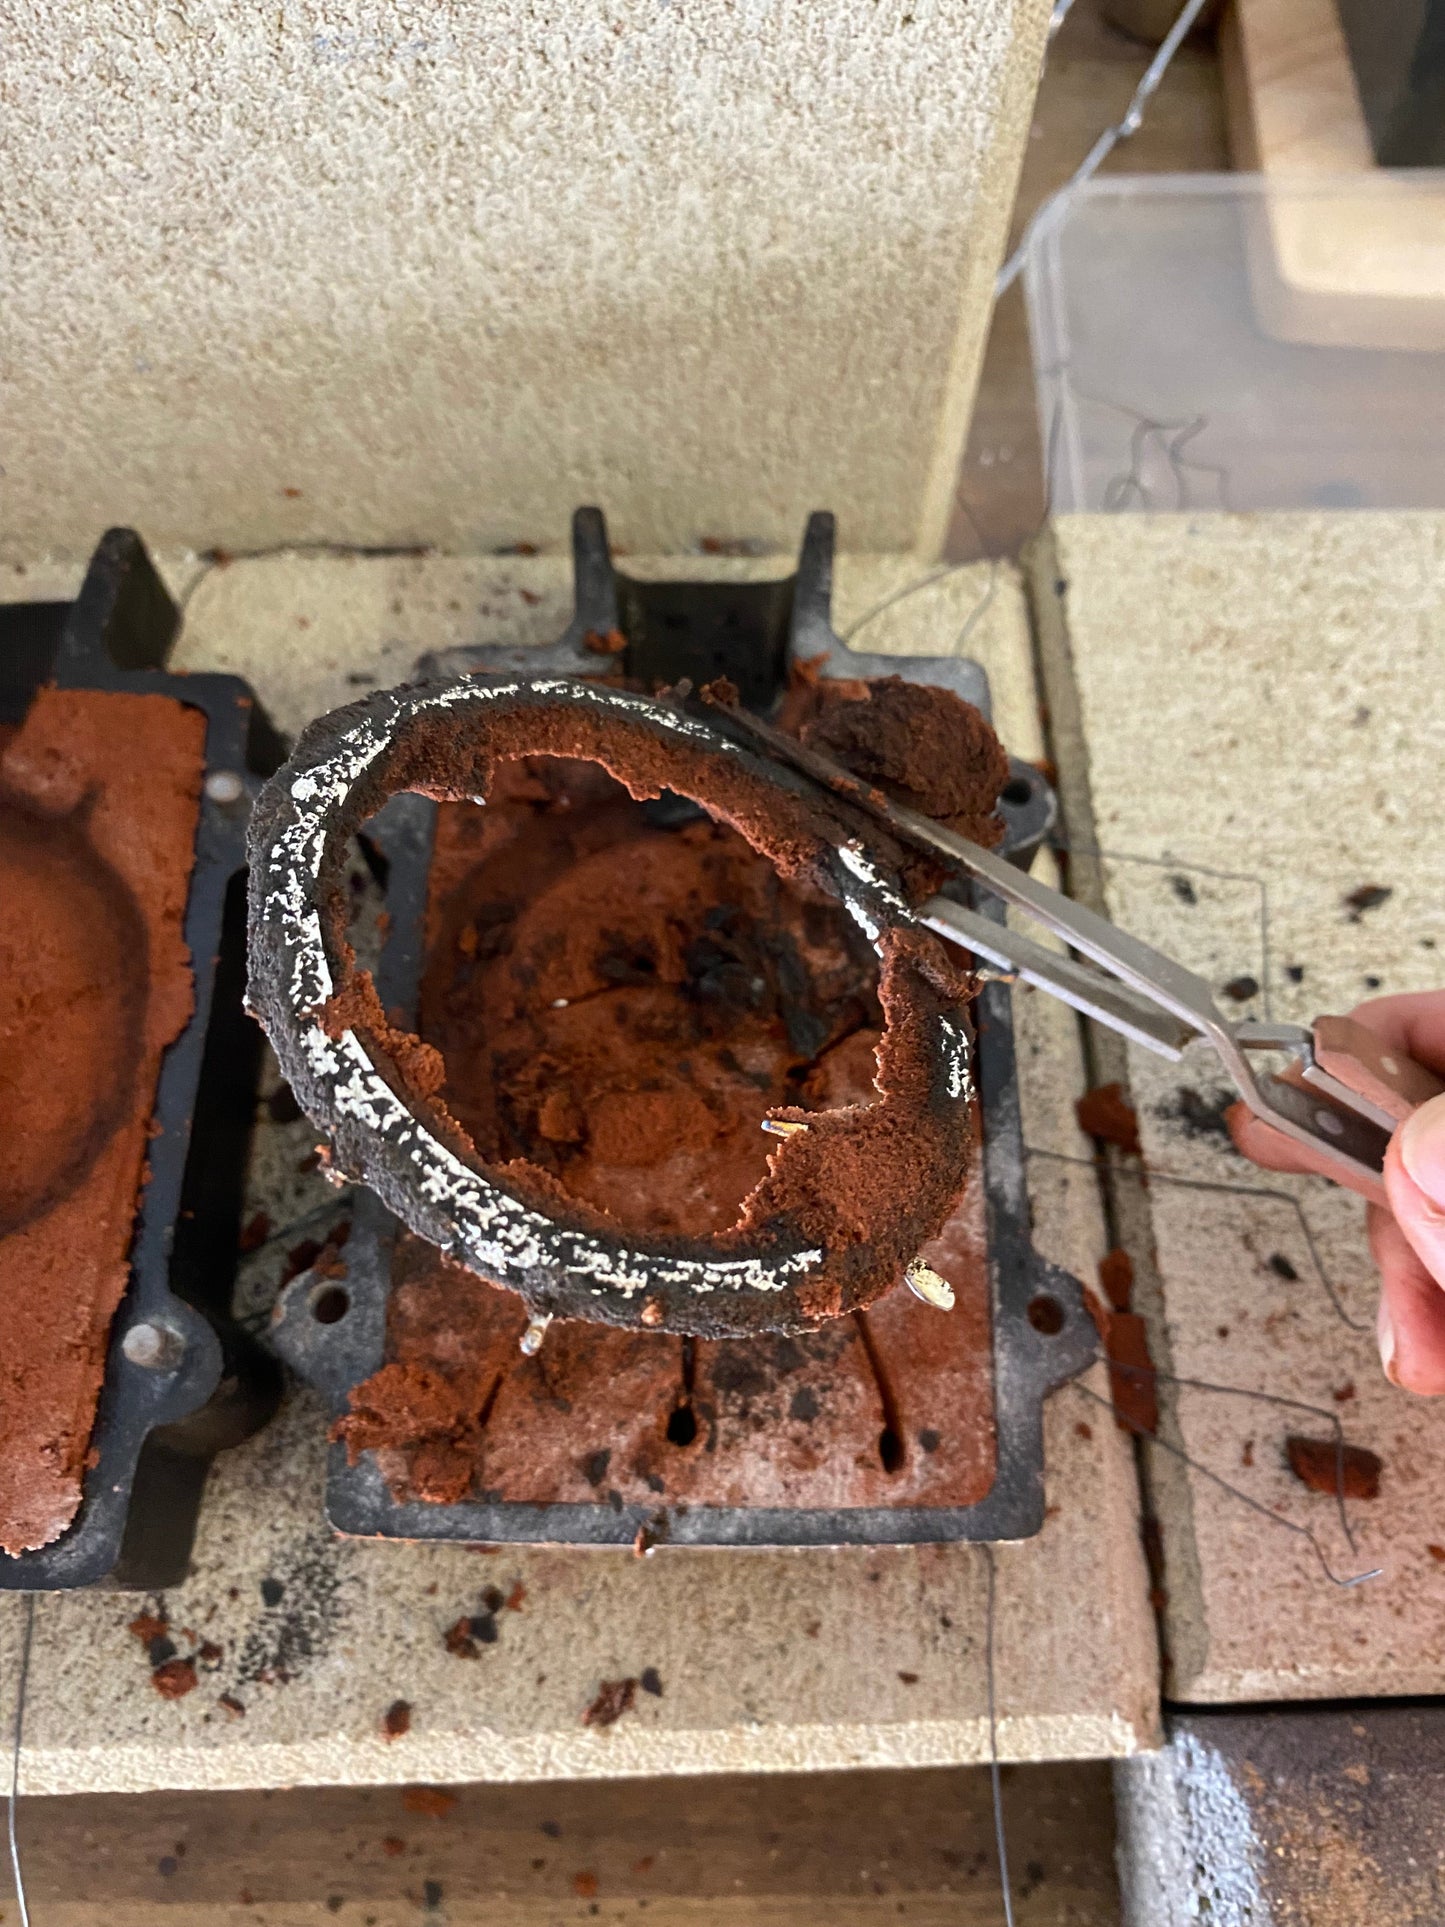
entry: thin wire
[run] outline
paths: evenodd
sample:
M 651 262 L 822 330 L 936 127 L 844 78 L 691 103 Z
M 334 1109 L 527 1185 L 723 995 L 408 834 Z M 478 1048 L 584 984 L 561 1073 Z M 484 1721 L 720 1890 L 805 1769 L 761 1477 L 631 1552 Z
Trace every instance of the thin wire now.
M 1033 213 L 1014 252 L 1000 271 L 995 284 L 996 298 L 1004 293 L 1017 278 L 1035 238 L 1059 221 L 1073 193 L 1093 176 L 1116 145 L 1132 137 L 1142 123 L 1143 110 L 1159 86 L 1178 49 L 1202 11 L 1207 0 L 1187 0 L 1145 71 L 1121 120 L 1102 132 L 1070 179 Z
M 1072 1382 L 1077 1391 L 1109 1411 L 1132 1432 L 1176 1457 L 1256 1513 L 1272 1521 L 1309 1544 L 1326 1576 L 1337 1588 L 1348 1589 L 1381 1576 L 1384 1569 L 1379 1567 L 1343 1579 L 1333 1571 L 1323 1550 L 1311 1529 L 1288 1519 L 1234 1485 L 1180 1447 L 1147 1428 L 1079 1380 Z
M 1236 1387 L 1175 1374 L 1151 1365 L 1142 1366 L 1109 1359 L 1109 1371 L 1122 1377 L 1143 1378 L 1196 1390 L 1261 1402 L 1306 1413 L 1330 1424 L 1334 1434 L 1336 1468 L 1335 1499 L 1342 1532 L 1352 1552 L 1358 1554 L 1358 1548 L 1348 1515 L 1344 1479 L 1344 1455 L 1347 1443 L 1343 1425 L 1338 1414 L 1306 1402 L 1246 1387 Z
M 195 593 L 209 576 L 220 569 L 241 562 L 273 558 L 287 554 L 348 556 L 374 558 L 417 558 L 434 552 L 426 545 L 368 545 L 317 540 L 278 543 L 248 550 L 214 551 L 200 555 L 196 571 L 177 600 L 178 611 L 184 616 Z
M 1054 0 L 1053 6 L 1047 32 L 1048 41 L 1053 41 L 1072 9 L 1075 0 Z
M 983 1545 L 987 1574 L 985 1633 L 986 1682 L 989 1729 L 991 1789 L 996 1849 L 1005 1927 L 1015 1927 L 1008 1864 L 997 1735 L 994 1647 L 996 1591 L 995 1551 L 992 1544 L 984 1541 Z
M 1336 1315 L 1347 1328 L 1358 1333 L 1369 1332 L 1370 1322 L 1358 1320 L 1349 1315 L 1326 1271 L 1300 1201 L 1292 1193 L 1272 1188 L 1192 1178 L 1141 1165 L 1137 1168 L 1034 1146 L 1024 1146 L 1024 1158 L 1038 1157 L 1092 1169 L 1113 1177 L 1128 1177 L 1142 1184 L 1157 1181 L 1192 1190 L 1213 1191 L 1283 1203 L 1291 1207 L 1297 1218 L 1317 1276 Z
M 1107 862 L 1131 863 L 1173 871 L 1190 872 L 1219 880 L 1249 883 L 1258 889 L 1260 898 L 1259 916 L 1261 967 L 1261 991 L 1266 1019 L 1272 1019 L 1272 970 L 1271 925 L 1267 879 L 1259 874 L 1232 871 L 1178 858 L 1167 852 L 1158 857 L 1116 851 L 1074 842 L 1055 831 L 1048 839 L 1048 846 L 1057 853 L 1090 857 Z
M 964 570 L 976 568 L 982 557 L 971 557 L 966 560 L 939 566 L 926 575 L 891 592 L 869 608 L 841 633 L 840 640 L 846 645 L 851 645 L 853 639 L 863 628 L 896 604 L 933 585 Z M 956 646 L 961 647 L 993 599 L 997 586 L 999 559 L 993 556 L 989 561 L 988 581 L 958 636 Z
M 33 1592 L 26 1595 L 26 1613 L 14 1716 L 11 1773 L 7 1804 L 8 1842 L 13 1881 L 20 1912 L 20 1927 L 30 1927 L 30 1917 L 17 1840 L 17 1802 L 24 1713 L 30 1663 L 35 1611 L 35 1596 Z

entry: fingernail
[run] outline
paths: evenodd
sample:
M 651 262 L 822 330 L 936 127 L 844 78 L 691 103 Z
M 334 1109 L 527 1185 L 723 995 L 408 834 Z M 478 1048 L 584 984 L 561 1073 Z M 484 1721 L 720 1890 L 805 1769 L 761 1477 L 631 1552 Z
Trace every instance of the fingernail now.
M 1395 1332 L 1386 1297 L 1382 1292 L 1377 1311 L 1377 1339 L 1382 1363 L 1386 1377 L 1393 1383 L 1398 1383 L 1395 1377 L 1394 1364 L 1396 1345 Z
M 1400 1158 L 1407 1173 L 1419 1188 L 1436 1203 L 1445 1205 L 1445 1094 L 1431 1099 L 1412 1114 L 1401 1127 L 1398 1136 Z

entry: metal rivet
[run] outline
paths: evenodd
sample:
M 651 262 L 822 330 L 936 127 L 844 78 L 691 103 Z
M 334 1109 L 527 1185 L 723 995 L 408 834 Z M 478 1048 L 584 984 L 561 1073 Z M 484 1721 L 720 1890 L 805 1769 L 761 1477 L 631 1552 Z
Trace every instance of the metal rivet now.
M 122 1352 L 130 1363 L 148 1370 L 170 1369 L 178 1363 L 184 1351 L 184 1342 L 178 1333 L 163 1325 L 145 1321 L 129 1327 L 122 1340 Z
M 1382 1055 L 1380 1059 L 1380 1066 L 1387 1075 L 1399 1075 L 1399 1063 L 1391 1055 Z
M 234 804 L 243 797 L 245 785 L 242 777 L 237 771 L 221 769 L 211 772 L 206 778 L 204 787 L 206 796 L 215 803 L 225 805 Z

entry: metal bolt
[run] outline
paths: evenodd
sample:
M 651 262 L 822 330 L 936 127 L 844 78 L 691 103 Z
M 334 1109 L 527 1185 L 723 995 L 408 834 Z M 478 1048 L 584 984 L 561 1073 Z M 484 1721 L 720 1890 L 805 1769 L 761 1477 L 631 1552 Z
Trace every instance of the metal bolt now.
M 552 1320 L 552 1314 L 537 1314 L 532 1316 L 519 1342 L 519 1349 L 524 1356 L 534 1356 L 540 1351 L 548 1328 Z
M 130 1363 L 148 1370 L 168 1370 L 177 1365 L 184 1353 L 184 1343 L 179 1334 L 164 1325 L 144 1321 L 129 1327 L 122 1340 L 122 1352 Z
M 245 787 L 243 777 L 236 770 L 215 770 L 207 776 L 204 786 L 207 798 L 217 804 L 228 805 L 238 802 L 243 796 Z
M 955 1303 L 955 1294 L 949 1282 L 921 1260 L 916 1260 L 905 1270 L 905 1280 L 909 1288 L 918 1299 L 935 1308 L 946 1311 L 953 1310 Z
M 802 1122 L 765 1117 L 761 1122 L 761 1128 L 766 1133 L 785 1138 L 807 1130 L 808 1126 Z

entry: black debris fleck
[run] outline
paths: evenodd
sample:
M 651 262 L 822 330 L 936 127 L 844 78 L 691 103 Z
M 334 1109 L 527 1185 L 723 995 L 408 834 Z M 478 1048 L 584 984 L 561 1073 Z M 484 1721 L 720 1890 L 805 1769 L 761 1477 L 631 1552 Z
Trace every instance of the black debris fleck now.
M 161 1857 L 157 1863 L 157 1869 L 160 1875 L 167 1878 L 174 1876 L 179 1871 L 179 1860 L 173 1855 L 166 1855 Z
M 1298 1281 L 1299 1274 L 1295 1266 L 1283 1253 L 1276 1252 L 1267 1259 L 1268 1268 L 1280 1278 L 1287 1281 Z
M 594 1488 L 600 1487 L 610 1465 L 611 1451 L 605 1448 L 589 1453 L 582 1461 L 582 1469 L 587 1482 Z
M 817 1417 L 821 1408 L 817 1394 L 813 1388 L 806 1386 L 800 1388 L 794 1393 L 789 1410 L 791 1418 L 809 1423 Z
M 1237 1002 L 1244 1002 L 1258 996 L 1260 987 L 1258 980 L 1249 974 L 1242 974 L 1227 982 L 1223 987 L 1223 994 Z
M 1392 887 L 1375 884 L 1364 884 L 1344 896 L 1343 903 L 1348 913 L 1348 922 L 1358 923 L 1364 913 L 1379 907 L 1393 895 Z
M 423 1899 L 424 1907 L 429 1910 L 439 1909 L 442 1903 L 443 1895 L 443 1888 L 441 1883 L 434 1879 L 426 1879 L 423 1884 Z
M 1197 893 L 1192 882 L 1187 876 L 1176 873 L 1170 875 L 1169 882 L 1175 896 L 1183 904 L 1190 906 L 1196 905 L 1198 901 Z
M 1225 1114 L 1236 1100 L 1237 1093 L 1232 1089 L 1201 1092 L 1189 1086 L 1180 1085 L 1176 1090 L 1175 1098 L 1156 1107 L 1154 1114 L 1162 1120 L 1178 1124 L 1190 1138 L 1230 1140 Z
M 271 1611 L 252 1626 L 238 1657 L 235 1685 L 287 1682 L 304 1669 L 305 1663 L 327 1652 L 341 1617 L 341 1584 L 336 1543 L 327 1532 L 302 1544 L 281 1574 L 262 1581 L 262 1599 Z
M 1364 984 L 1368 989 L 1376 990 L 1381 987 L 1383 980 L 1378 974 L 1366 974 L 1363 979 Z
M 664 1689 L 660 1675 L 656 1667 L 646 1667 L 639 1676 L 639 1682 L 643 1691 L 653 1696 L 662 1697 Z
M 1305 977 L 1305 966 L 1298 964 L 1290 964 L 1285 966 L 1285 976 L 1293 984 L 1301 984 Z
M 917 1437 L 918 1444 L 924 1453 L 930 1454 L 936 1451 L 941 1443 L 941 1434 L 934 1428 L 924 1428 L 918 1432 Z
M 544 1820 L 540 1825 L 540 1831 L 549 1838 L 556 1839 L 560 1838 L 562 1833 L 561 1824 L 553 1820 Z

